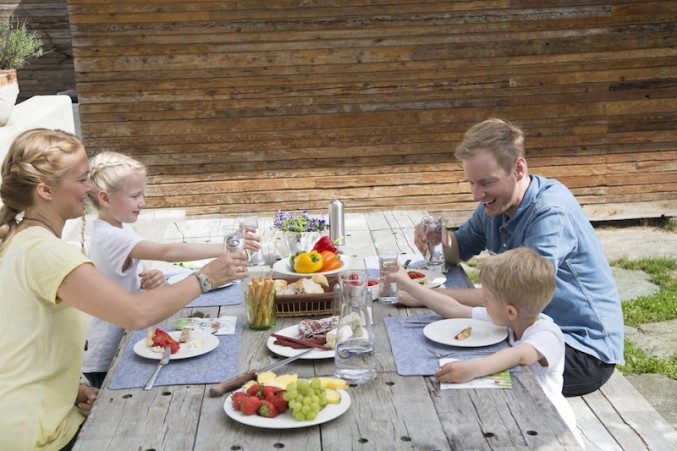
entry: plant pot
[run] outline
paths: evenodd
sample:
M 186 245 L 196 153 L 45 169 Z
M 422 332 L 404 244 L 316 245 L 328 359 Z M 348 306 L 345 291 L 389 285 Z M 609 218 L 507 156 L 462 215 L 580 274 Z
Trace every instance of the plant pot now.
M 8 70 L 0 70 L 0 126 L 4 126 L 8 122 L 17 99 L 19 92 L 19 88 L 15 69 L 10 69 Z
M 282 247 L 277 249 L 283 259 L 284 258 L 294 254 L 298 251 L 308 251 L 312 249 L 314 245 L 325 232 L 279 232 L 282 237 Z

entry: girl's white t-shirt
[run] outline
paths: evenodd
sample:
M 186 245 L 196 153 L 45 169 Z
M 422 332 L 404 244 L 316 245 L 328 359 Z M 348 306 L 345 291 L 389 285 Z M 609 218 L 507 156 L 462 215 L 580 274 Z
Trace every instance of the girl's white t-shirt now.
M 122 268 L 133 248 L 143 239 L 135 232 L 130 224 L 123 224 L 122 228 L 115 227 L 100 219 L 94 219 L 93 228 L 88 256 L 94 263 L 97 269 L 120 286 L 131 292 L 140 292 L 140 279 L 138 275 L 144 268 L 141 260 L 133 259 L 130 265 L 124 270 Z M 87 349 L 84 354 L 82 369 L 83 373 L 96 372 L 107 372 L 118 348 L 125 329 L 111 323 L 95 317 L 90 317 L 88 326 L 87 339 Z

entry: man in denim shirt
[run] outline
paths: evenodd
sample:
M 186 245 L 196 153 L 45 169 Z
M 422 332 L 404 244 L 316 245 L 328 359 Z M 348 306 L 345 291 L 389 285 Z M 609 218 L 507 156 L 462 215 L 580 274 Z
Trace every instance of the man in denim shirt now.
M 555 264 L 557 284 L 553 299 L 543 312 L 557 323 L 565 334 L 566 350 L 563 392 L 565 396 L 576 396 L 592 392 L 604 384 L 613 373 L 615 364 L 623 364 L 623 341 L 624 327 L 620 300 L 609 265 L 592 226 L 575 198 L 565 186 L 554 180 L 528 174 L 522 130 L 507 122 L 499 119 L 489 119 L 473 126 L 466 133 L 455 154 L 463 164 L 465 178 L 469 182 L 474 199 L 480 203 L 471 218 L 456 231 L 445 236 L 445 255 L 447 262 L 454 264 L 469 259 L 486 249 L 495 254 L 521 246 L 532 247 Z M 481 290 L 446 290 L 449 295 L 468 305 L 482 305 Z M 420 225 L 416 231 L 416 242 L 422 253 L 426 246 L 424 234 Z M 404 298 L 403 303 L 415 306 L 416 301 Z

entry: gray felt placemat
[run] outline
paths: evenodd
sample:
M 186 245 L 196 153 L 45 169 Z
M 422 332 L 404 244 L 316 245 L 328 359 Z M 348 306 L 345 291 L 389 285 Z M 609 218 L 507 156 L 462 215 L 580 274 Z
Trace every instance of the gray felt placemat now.
M 173 385 L 206 384 L 216 383 L 234 377 L 237 373 L 241 336 L 244 328 L 238 323 L 234 334 L 218 336 L 220 343 L 214 350 L 205 354 L 190 358 L 170 361 L 160 372 L 154 386 Z M 133 332 L 121 356 L 121 360 L 113 374 L 108 388 L 115 389 L 143 388 L 158 365 L 159 361 L 138 356 L 133 351 L 134 344 L 140 340 L 146 338 L 146 330 Z M 171 330 L 171 328 L 160 327 L 164 330 Z
M 436 343 L 426 338 L 422 332 L 426 324 L 444 319 L 438 315 L 423 315 L 421 316 L 399 317 L 389 317 L 384 320 L 396 366 L 398 374 L 402 376 L 431 376 L 439 369 L 439 359 L 428 350 L 449 355 L 447 357 L 467 360 L 487 355 L 509 346 L 506 340 L 494 345 L 477 348 L 467 348 L 455 347 Z
M 186 307 L 210 307 L 217 306 L 238 305 L 242 303 L 244 297 L 242 291 L 241 283 L 234 283 L 233 285 L 223 288 L 213 290 L 199 296 L 189 303 Z

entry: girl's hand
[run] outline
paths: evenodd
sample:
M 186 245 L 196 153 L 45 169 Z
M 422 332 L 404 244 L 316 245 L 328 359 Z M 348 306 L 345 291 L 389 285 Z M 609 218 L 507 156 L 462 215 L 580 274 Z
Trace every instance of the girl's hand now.
M 385 275 L 385 280 L 389 282 L 396 281 L 398 284 L 398 286 L 404 285 L 412 282 L 412 281 L 403 265 L 398 263 L 398 271 L 394 273 L 390 273 Z
M 139 276 L 141 279 L 141 289 L 147 290 L 160 287 L 165 285 L 165 279 L 164 274 L 160 271 L 156 269 L 150 269 L 152 270 L 147 270 L 140 273 Z
M 261 249 L 261 245 L 260 243 L 261 239 L 259 235 L 256 234 L 256 229 L 250 226 L 246 226 L 244 236 L 245 234 L 244 246 L 245 250 L 247 250 L 255 252 Z
M 100 390 L 80 382 L 78 393 L 75 404 L 81 414 L 86 417 L 90 414 L 92 408 L 97 396 Z
M 476 372 L 476 362 L 472 360 L 461 360 L 447 363 L 434 375 L 440 382 L 451 383 L 462 383 L 473 379 L 479 376 Z

